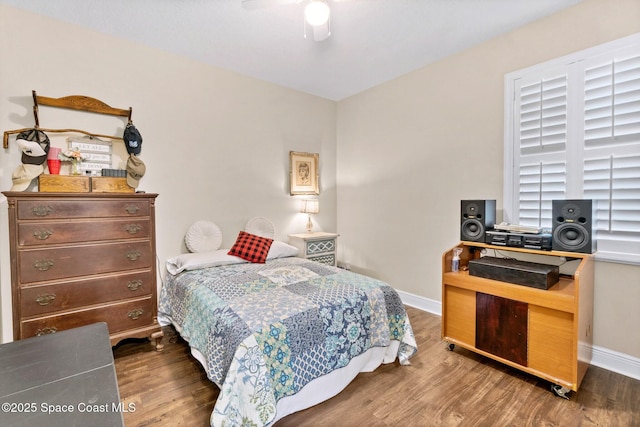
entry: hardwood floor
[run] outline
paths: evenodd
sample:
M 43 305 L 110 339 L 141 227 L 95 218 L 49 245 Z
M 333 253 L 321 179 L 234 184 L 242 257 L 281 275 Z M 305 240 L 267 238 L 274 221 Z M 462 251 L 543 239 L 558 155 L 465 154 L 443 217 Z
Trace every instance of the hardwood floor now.
M 549 391 L 549 383 L 462 349 L 448 350 L 447 345 L 440 340 L 440 316 L 407 307 L 418 345 L 418 352 L 411 360 L 412 366 L 383 365 L 374 372 L 361 374 L 337 396 L 312 408 L 290 415 L 276 423 L 275 427 L 304 426 L 579 426 L 640 426 L 640 381 L 596 367 L 590 367 L 578 392 L 569 394 L 570 400 L 561 399 Z M 126 405 L 135 404 L 135 410 L 124 414 L 126 427 L 157 426 L 207 426 L 218 392 L 217 387 L 207 379 L 203 369 L 190 354 L 188 346 L 171 327 L 165 327 L 165 352 L 157 353 L 147 341 L 125 341 L 113 349 L 121 399 Z

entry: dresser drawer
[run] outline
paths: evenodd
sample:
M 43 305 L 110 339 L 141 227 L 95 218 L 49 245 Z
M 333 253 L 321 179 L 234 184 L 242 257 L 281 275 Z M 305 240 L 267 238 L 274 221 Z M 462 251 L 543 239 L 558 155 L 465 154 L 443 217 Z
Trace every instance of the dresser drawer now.
M 151 295 L 153 282 L 151 271 L 118 275 L 116 276 L 111 275 L 98 278 L 72 281 L 50 285 L 23 287 L 20 291 L 20 303 L 22 316 L 27 317 L 52 313 L 58 311 L 74 309 L 86 306 Z
M 107 322 L 110 334 L 130 329 L 147 326 L 152 323 L 155 315 L 151 298 L 146 298 L 138 300 L 108 305 L 102 307 L 78 311 L 72 313 L 21 321 L 22 334 L 21 338 L 25 338 L 42 335 L 98 322 Z
M 337 240 L 338 234 L 325 232 L 294 234 L 289 235 L 289 243 L 296 247 L 299 251 L 298 256 L 328 265 L 336 266 L 336 258 Z
M 309 256 L 321 254 L 325 253 L 334 252 L 336 248 L 336 241 L 335 237 L 330 239 L 316 240 L 308 240 L 306 243 L 306 255 Z
M 149 216 L 150 210 L 150 204 L 148 200 L 127 200 L 123 199 L 105 200 L 95 200 L 71 199 L 67 200 L 43 199 L 38 200 L 18 200 L 17 205 L 17 220 L 49 219 L 84 218 L 115 218 Z
M 78 220 L 74 222 L 51 221 L 45 222 L 23 222 L 18 224 L 18 246 L 27 246 L 74 243 L 110 240 L 117 240 L 137 238 L 150 238 L 150 220 L 133 218 L 122 220 L 100 220 L 94 221 Z
M 151 242 L 147 240 L 145 241 L 120 243 L 108 243 L 90 246 L 73 246 L 42 249 L 27 249 L 19 251 L 19 269 L 20 281 L 22 285 L 29 283 L 107 273 L 150 268 L 153 262 Z
M 317 256 L 311 256 L 307 258 L 307 259 L 328 265 L 335 266 L 336 264 L 335 254 L 334 253 L 330 253 L 330 254 L 321 255 Z

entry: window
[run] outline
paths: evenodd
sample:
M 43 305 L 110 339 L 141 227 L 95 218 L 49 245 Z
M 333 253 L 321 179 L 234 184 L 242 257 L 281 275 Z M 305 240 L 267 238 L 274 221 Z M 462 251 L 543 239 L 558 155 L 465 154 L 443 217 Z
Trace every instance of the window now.
M 628 37 L 506 75 L 505 84 L 505 220 L 511 223 L 551 228 L 552 199 L 593 199 L 597 207 L 595 225 L 598 244 L 597 259 L 640 264 L 640 34 Z

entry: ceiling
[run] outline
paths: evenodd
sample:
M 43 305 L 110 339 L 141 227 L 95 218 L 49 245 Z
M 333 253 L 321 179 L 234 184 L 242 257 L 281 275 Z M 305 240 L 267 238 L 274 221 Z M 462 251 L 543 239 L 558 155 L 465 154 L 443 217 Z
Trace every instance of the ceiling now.
M 303 19 L 304 1 L 298 4 L 278 4 L 279 0 L 260 0 L 274 6 L 251 9 L 242 6 L 240 0 L 1 0 L 0 4 L 5 4 L 189 57 L 199 61 L 331 100 L 340 100 L 510 31 L 518 27 L 576 4 L 582 0 L 328 0 L 331 10 L 331 37 L 321 42 L 305 39 Z

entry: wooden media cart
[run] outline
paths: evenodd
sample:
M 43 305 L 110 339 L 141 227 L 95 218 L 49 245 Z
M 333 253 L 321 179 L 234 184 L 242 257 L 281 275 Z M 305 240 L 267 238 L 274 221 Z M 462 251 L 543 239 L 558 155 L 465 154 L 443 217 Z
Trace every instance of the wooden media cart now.
M 592 355 L 592 337 L 594 270 L 593 255 L 580 253 L 536 250 L 492 245 L 476 242 L 461 242 L 455 247 L 445 252 L 442 257 L 442 339 L 448 342 L 451 350 L 457 345 L 551 382 L 553 391 L 563 398 L 570 390 L 577 391 L 590 363 Z M 479 258 L 488 251 L 495 251 L 498 256 L 520 258 L 531 256 L 539 256 L 555 258 L 557 266 L 565 257 L 567 266 L 576 268 L 569 273 L 561 272 L 560 281 L 546 290 L 470 275 L 468 269 L 469 260 Z M 461 249 L 459 271 L 455 272 L 451 269 L 454 249 Z

